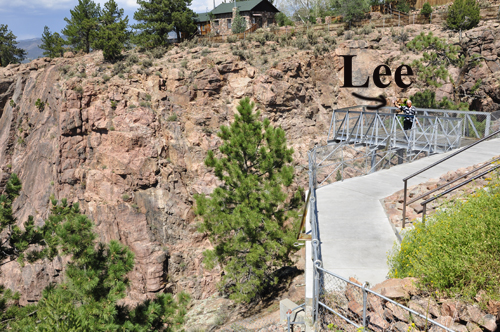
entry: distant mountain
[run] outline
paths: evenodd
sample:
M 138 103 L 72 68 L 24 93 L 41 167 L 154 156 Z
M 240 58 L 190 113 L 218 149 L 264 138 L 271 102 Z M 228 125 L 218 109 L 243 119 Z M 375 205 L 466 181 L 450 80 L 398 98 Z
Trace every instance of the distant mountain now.
M 35 59 L 39 57 L 43 57 L 43 50 L 38 47 L 42 42 L 41 43 L 41 38 L 31 38 L 33 39 L 18 40 L 18 47 L 25 50 L 27 53 L 27 59 L 22 62 L 26 63 L 33 59 Z

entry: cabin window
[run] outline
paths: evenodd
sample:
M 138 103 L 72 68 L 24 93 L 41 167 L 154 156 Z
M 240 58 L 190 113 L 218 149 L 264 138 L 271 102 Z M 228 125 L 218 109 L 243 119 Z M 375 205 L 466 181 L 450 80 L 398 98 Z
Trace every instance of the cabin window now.
M 267 21 L 267 25 L 269 26 L 273 24 L 273 19 L 272 18 L 268 18 Z
M 231 29 L 231 19 L 227 19 L 227 28 L 230 29 Z
M 219 27 L 219 20 L 215 20 L 213 21 L 214 27 Z

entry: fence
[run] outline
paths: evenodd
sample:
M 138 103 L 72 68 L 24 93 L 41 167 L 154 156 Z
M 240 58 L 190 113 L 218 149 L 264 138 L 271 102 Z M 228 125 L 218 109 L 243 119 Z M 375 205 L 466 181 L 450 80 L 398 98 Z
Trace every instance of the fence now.
M 317 147 L 309 152 L 309 182 L 310 204 L 309 213 L 311 226 L 313 271 L 312 318 L 317 331 L 326 331 L 330 330 L 355 332 L 360 328 L 378 331 L 390 330 L 409 331 L 415 330 L 448 331 L 454 331 L 430 318 L 428 310 L 421 312 L 411 309 L 369 289 L 366 285 L 360 285 L 322 268 L 322 257 L 320 243 L 316 190 L 317 186 L 317 152 L 319 148 Z M 392 315 L 382 315 L 384 311 L 383 306 L 389 309 Z
M 425 299 L 420 303 L 416 302 L 412 309 L 405 306 L 369 289 L 366 284 L 362 285 L 316 266 L 315 271 L 318 277 L 318 298 L 317 302 L 318 314 L 316 323 L 317 331 L 339 330 L 351 332 L 356 332 L 361 328 L 375 331 L 454 331 L 431 318 L 435 314 L 439 315 L 439 313 L 430 312 L 428 302 L 426 307 Z

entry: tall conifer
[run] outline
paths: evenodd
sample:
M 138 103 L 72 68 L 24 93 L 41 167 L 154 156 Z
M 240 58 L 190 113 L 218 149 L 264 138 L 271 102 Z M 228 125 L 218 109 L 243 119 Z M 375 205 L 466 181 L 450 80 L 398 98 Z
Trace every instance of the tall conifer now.
M 119 8 L 117 4 L 114 0 L 110 0 L 105 3 L 103 11 L 100 20 L 100 26 L 99 31 L 93 43 L 93 48 L 103 50 L 104 59 L 109 60 L 116 59 L 121 53 L 129 39 L 129 32 L 127 31 L 128 23 L 128 16 L 123 17 L 124 13 L 124 10 Z
M 41 40 L 42 44 L 38 46 L 44 50 L 43 55 L 51 58 L 58 57 L 62 57 L 64 54 L 64 50 L 63 45 L 65 44 L 64 39 L 60 37 L 60 36 L 57 32 L 51 33 L 48 27 L 45 25 Z
M 22 61 L 26 58 L 26 51 L 16 46 L 18 43 L 16 40 L 17 37 L 8 29 L 8 25 L 0 24 L 0 66 L 6 66 L 11 63 L 18 63 Z
M 63 34 L 68 37 L 68 44 L 73 46 L 74 50 L 82 50 L 88 54 L 90 51 L 92 42 L 96 36 L 98 29 L 98 20 L 100 16 L 100 5 L 91 0 L 78 0 L 78 5 L 72 10 L 70 10 L 71 18 L 67 18 L 63 19 L 68 23 L 62 31 Z
M 184 33 L 188 37 L 194 33 L 197 28 L 194 19 L 196 15 L 189 7 L 191 4 L 191 0 L 136 0 L 140 7 L 134 14 L 134 19 L 140 23 L 131 26 L 138 30 L 136 37 L 135 43 L 143 47 L 150 48 L 168 45 L 169 32 L 173 31 L 177 34 L 177 39 L 181 40 L 181 33 Z
M 300 205 L 301 189 L 293 196 L 287 194 L 285 190 L 291 186 L 294 178 L 294 170 L 291 165 L 293 149 L 286 147 L 285 132 L 280 128 L 274 128 L 268 119 L 259 120 L 260 112 L 253 113 L 254 104 L 247 97 L 240 101 L 234 121 L 229 127 L 222 126 L 218 135 L 224 142 L 219 148 L 221 157 L 217 157 L 213 151 L 209 151 L 205 162 L 206 166 L 213 169 L 221 183 L 208 198 L 202 195 L 196 197 L 196 213 L 204 218 L 200 230 L 207 233 L 215 249 L 205 251 L 205 262 L 210 269 L 219 263 L 225 271 L 221 284 L 234 300 L 249 302 L 269 286 L 275 285 L 277 281 L 276 270 L 292 263 L 290 255 L 295 249 L 293 245 L 296 240 L 293 227 L 298 220 L 297 213 L 293 210 Z

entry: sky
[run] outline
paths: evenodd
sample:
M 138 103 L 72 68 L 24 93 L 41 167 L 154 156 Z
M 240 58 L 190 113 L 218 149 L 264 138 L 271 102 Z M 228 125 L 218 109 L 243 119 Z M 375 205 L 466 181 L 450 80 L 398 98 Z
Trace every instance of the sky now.
M 47 25 L 51 32 L 59 32 L 65 27 L 66 23 L 63 18 L 70 17 L 70 9 L 72 9 L 78 4 L 78 0 L 0 0 L 0 24 L 4 24 L 8 25 L 8 29 L 14 33 L 18 40 L 36 38 L 40 38 L 43 32 L 44 26 Z M 138 6 L 135 0 L 115 0 L 124 11 L 129 18 L 129 23 L 134 23 L 133 15 Z M 213 9 L 213 0 L 192 0 L 192 4 L 189 8 L 198 13 Z M 97 3 L 101 3 L 101 9 L 106 0 L 93 0 Z M 215 0 L 217 6 L 223 0 Z

